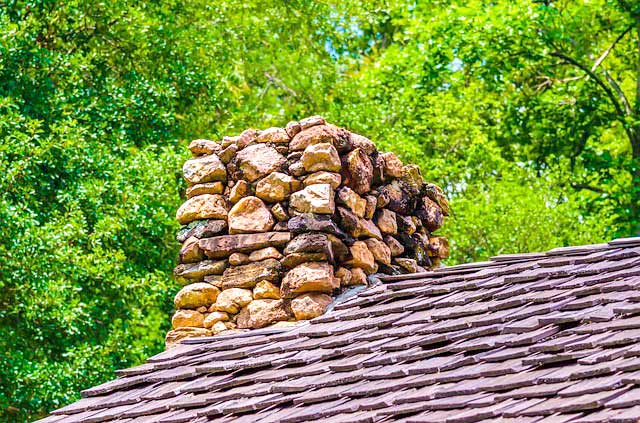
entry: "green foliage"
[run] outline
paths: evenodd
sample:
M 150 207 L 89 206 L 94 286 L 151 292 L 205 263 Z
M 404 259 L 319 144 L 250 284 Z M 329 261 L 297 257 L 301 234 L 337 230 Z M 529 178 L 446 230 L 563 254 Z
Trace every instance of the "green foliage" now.
M 383 149 L 396 151 L 404 160 L 420 164 L 426 178 L 445 187 L 455 212 L 441 231 L 453 241 L 451 263 L 483 259 L 494 254 L 541 250 L 563 245 L 596 242 L 632 233 L 638 223 L 638 161 L 627 134 L 639 112 L 622 118 L 603 89 L 579 69 L 551 54 L 558 51 L 590 65 L 640 14 L 623 1 L 565 2 L 407 1 L 289 2 L 166 0 L 148 3 L 123 0 L 101 3 L 79 1 L 14 0 L 0 8 L 0 234 L 0 420 L 28 421 L 77 398 L 78 391 L 112 378 L 114 369 L 133 365 L 161 350 L 176 288 L 170 277 L 176 254 L 174 214 L 184 187 L 179 174 L 188 140 L 234 134 L 249 126 L 264 128 L 315 113 L 370 137 Z M 602 78 L 608 73 L 630 97 L 638 78 L 634 28 L 619 42 L 595 72 Z

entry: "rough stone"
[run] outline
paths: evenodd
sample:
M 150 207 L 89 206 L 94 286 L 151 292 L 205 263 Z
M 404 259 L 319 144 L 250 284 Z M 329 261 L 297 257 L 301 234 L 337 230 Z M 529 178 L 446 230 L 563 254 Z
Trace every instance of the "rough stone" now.
M 376 211 L 377 199 L 374 195 L 368 195 L 364 197 L 366 202 L 365 211 L 364 217 L 367 219 L 372 219 Z
M 284 301 L 271 299 L 262 299 L 260 300 L 254 300 L 241 310 L 237 317 L 237 327 L 243 329 L 249 328 L 254 329 L 261 328 L 280 321 L 287 321 L 290 317 L 285 308 Z
M 306 172 L 303 165 L 301 161 L 295 161 L 288 165 L 288 171 L 293 175 L 299 177 L 305 174 Z
M 250 185 L 244 180 L 239 180 L 233 186 L 230 191 L 229 198 L 230 202 L 234 204 L 238 203 L 241 199 L 250 195 L 251 191 Z
M 208 275 L 221 275 L 224 271 L 227 265 L 226 260 L 220 260 L 216 261 L 210 260 L 205 260 L 195 263 L 179 264 L 174 270 L 174 275 L 177 280 L 185 282 L 188 280 L 195 281 L 200 281 L 204 280 L 204 277 Z
M 340 280 L 340 286 L 342 287 L 351 285 L 351 282 L 352 274 L 350 270 L 344 267 L 340 267 L 335 272 L 334 276 L 338 279 Z
M 223 274 L 222 283 L 223 289 L 234 288 L 253 288 L 258 281 L 265 280 L 272 282 L 278 281 L 279 273 L 281 266 L 279 261 L 274 259 L 269 259 L 234 267 L 227 268 Z
M 382 235 L 379 229 L 372 221 L 358 217 L 353 213 L 351 211 L 341 207 L 338 207 L 338 212 L 342 226 L 349 234 L 355 238 L 374 238 L 382 240 Z
M 278 246 L 283 245 L 291 240 L 291 234 L 287 232 L 268 232 L 266 233 L 235 235 L 224 235 L 200 240 L 199 245 L 209 258 L 224 258 L 235 252 L 248 252 L 270 246 Z
M 325 262 L 331 260 L 326 253 L 292 253 L 285 256 L 281 261 L 282 266 L 287 269 L 291 269 L 303 263 L 308 262 Z
M 198 311 L 192 310 L 177 310 L 174 314 L 172 318 L 172 327 L 175 329 L 183 327 L 204 327 L 204 315 Z
M 197 184 L 187 188 L 186 193 L 187 198 L 191 198 L 199 195 L 206 194 L 222 194 L 224 190 L 224 186 L 222 182 L 219 181 L 215 182 L 209 182 L 201 184 Z
M 195 237 L 189 237 L 183 244 L 180 250 L 179 255 L 180 259 L 180 263 L 193 263 L 204 260 L 204 252 L 199 246 L 199 239 Z
M 318 172 L 312 173 L 304 178 L 303 183 L 305 187 L 310 185 L 317 184 L 329 184 L 333 190 L 337 190 L 340 185 L 342 178 L 340 174 L 333 172 L 320 171 Z
M 318 233 L 303 233 L 296 236 L 287 246 L 284 250 L 284 254 L 287 255 L 295 253 L 322 253 L 328 256 L 332 261 L 333 257 L 332 245 L 326 234 Z
M 276 144 L 287 143 L 291 140 L 285 129 L 277 127 L 272 127 L 264 130 L 260 132 L 255 141 L 259 143 L 272 143 Z
M 243 198 L 232 207 L 228 214 L 229 233 L 234 234 L 264 232 L 268 232 L 273 228 L 275 221 L 271 213 L 264 203 L 259 198 L 250 196 Z
M 315 185 L 310 185 L 300 191 L 293 193 L 290 198 L 290 206 L 301 213 L 333 214 L 335 209 L 334 192 L 329 184 L 313 184 Z
M 184 286 L 176 295 L 174 299 L 174 304 L 177 309 L 196 309 L 200 307 L 208 307 L 215 302 L 220 291 L 218 288 L 207 283 L 201 282 L 194 283 Z
M 404 174 L 402 179 L 405 183 L 410 191 L 413 195 L 417 195 L 421 191 L 423 183 L 423 180 L 420 169 L 417 165 L 409 164 L 411 165 L 405 165 L 403 171 Z
M 415 273 L 417 270 L 418 265 L 417 264 L 416 260 L 408 258 L 396 258 L 395 257 L 394 262 L 395 263 L 403 268 L 408 272 L 411 273 Z
M 393 237 L 389 235 L 388 235 L 384 237 L 384 241 L 385 243 L 390 249 L 392 257 L 395 257 L 400 255 L 404 253 L 404 248 L 402 244 L 396 239 Z
M 237 266 L 245 264 L 249 262 L 249 257 L 247 254 L 239 253 L 234 253 L 229 256 L 228 260 L 229 264 L 233 266 Z
M 208 283 L 220 289 L 222 288 L 222 281 L 221 283 L 222 276 L 220 275 L 208 275 L 204 277 L 204 282 Z
M 377 206 L 379 209 L 385 207 L 397 213 L 404 215 L 409 215 L 412 213 L 415 206 L 415 200 L 409 195 L 402 182 L 398 180 L 394 180 L 390 184 L 382 186 L 378 188 L 379 192 Z
M 232 144 L 222 150 L 218 155 L 221 161 L 225 164 L 229 164 L 236 155 L 239 149 L 237 145 L 236 144 Z
M 310 213 L 304 213 L 289 219 L 287 223 L 288 230 L 294 234 L 298 234 L 308 232 L 323 232 L 332 234 L 340 238 L 344 238 L 345 234 L 334 221 L 330 215 L 322 215 Z
M 215 311 L 213 312 L 208 314 L 205 318 L 203 324 L 205 328 L 211 328 L 215 324 L 219 322 L 229 321 L 229 315 L 225 312 Z
M 261 281 L 256 284 L 253 290 L 253 295 L 254 299 L 280 299 L 280 288 L 268 281 Z
M 302 130 L 308 129 L 308 128 L 319 125 L 323 125 L 327 122 L 325 120 L 322 116 L 316 115 L 305 118 L 303 118 L 299 123 Z
M 175 329 L 168 332 L 165 338 L 165 347 L 167 350 L 177 346 L 182 339 L 199 337 L 210 336 L 212 335 L 211 331 L 204 328 L 188 327 L 182 327 Z
M 218 143 L 210 140 L 202 139 L 197 139 L 190 142 L 188 149 L 196 156 L 213 154 L 217 154 L 222 150 L 222 146 Z
M 427 249 L 429 257 L 447 258 L 449 254 L 449 243 L 447 238 L 438 236 L 439 237 L 429 237 Z
M 178 242 L 183 242 L 190 237 L 194 237 L 200 239 L 214 236 L 224 231 L 227 227 L 226 220 L 197 220 L 191 222 L 180 230 L 176 238 Z
M 226 200 L 222 195 L 214 194 L 203 194 L 191 198 L 181 205 L 176 214 L 177 220 L 182 224 L 187 224 L 195 220 L 210 219 L 227 219 L 228 207 Z
M 385 178 L 402 178 L 404 175 L 404 165 L 396 155 L 391 152 L 380 154 L 384 162 L 384 174 Z
M 365 154 L 370 155 L 374 154 L 377 150 L 374 143 L 366 137 L 352 132 L 351 136 L 351 140 L 353 147 L 362 150 Z
M 256 186 L 256 196 L 265 201 L 274 203 L 282 201 L 289 197 L 290 193 L 293 191 L 292 186 L 295 179 L 286 174 L 279 172 L 273 172 L 258 182 Z
M 365 214 L 367 204 L 366 200 L 361 197 L 351 189 L 345 186 L 340 188 L 337 192 L 338 203 L 343 204 L 350 208 L 353 213 L 357 216 L 362 218 Z
M 289 218 L 289 216 L 283 205 L 280 203 L 278 203 L 271 207 L 271 212 L 274 216 L 279 222 L 286 222 Z
M 278 171 L 286 162 L 286 158 L 273 148 L 265 144 L 255 144 L 247 147 L 240 151 L 236 156 L 237 163 L 244 177 L 247 181 L 252 182 L 272 172 Z
M 299 122 L 295 121 L 291 121 L 289 122 L 288 122 L 285 128 L 285 130 L 287 134 L 290 138 L 292 138 L 299 133 L 302 129 Z
M 390 210 L 386 209 L 381 209 L 377 211 L 375 218 L 375 223 L 382 233 L 387 234 L 396 234 L 398 229 L 396 218 L 396 213 Z
M 397 215 L 396 221 L 397 225 L 397 229 L 401 232 L 406 234 L 411 235 L 416 232 L 417 228 L 416 225 L 411 216 L 407 216 Z
M 187 160 L 183 166 L 183 174 L 188 183 L 192 185 L 208 182 L 221 181 L 226 181 L 227 175 L 226 168 L 217 155 L 212 154 Z
M 294 315 L 297 320 L 305 320 L 317 317 L 323 314 L 328 306 L 332 303 L 333 299 L 332 297 L 326 294 L 318 293 L 306 293 L 308 294 L 303 294 L 291 300 L 291 309 Z
M 293 137 L 289 145 L 290 151 L 304 150 L 310 145 L 322 143 L 331 143 L 335 145 L 337 136 L 335 129 L 328 125 L 319 125 L 304 129 Z
M 422 198 L 416 211 L 416 215 L 420 218 L 424 227 L 428 230 L 434 232 L 442 226 L 444 219 L 444 214 L 440 206 L 436 202 L 425 196 Z
M 271 258 L 279 260 L 284 256 L 277 250 L 273 247 L 267 247 L 262 249 L 251 252 L 249 256 L 249 262 L 256 262 L 264 260 Z
M 292 298 L 302 293 L 311 292 L 317 292 L 332 293 L 337 287 L 334 280 L 333 269 L 328 263 L 314 262 L 299 264 L 285 275 L 281 285 L 281 295 L 285 298 Z
M 222 291 L 217 298 L 215 305 L 215 310 L 232 314 L 239 313 L 240 309 L 248 304 L 253 300 L 252 291 L 247 289 L 235 288 L 230 288 Z
M 373 167 L 369 158 L 361 149 L 357 148 L 343 158 L 344 162 L 342 168 L 342 173 L 343 184 L 353 189 L 356 193 L 361 194 L 367 193 L 371 189 L 371 185 L 373 178 Z
M 367 285 L 367 278 L 366 274 L 363 269 L 359 268 L 354 268 L 350 270 L 352 275 L 350 282 L 351 287 L 352 286 L 361 285 Z
M 349 237 L 344 243 L 341 239 L 331 234 L 326 233 L 326 235 L 331 245 L 334 257 L 334 261 L 341 262 L 348 259 L 350 253 L 346 243 L 348 241 L 348 245 L 352 245 L 355 239 Z
M 304 151 L 301 160 L 306 172 L 310 173 L 319 171 L 338 172 L 341 170 L 341 163 L 340 158 L 336 149 L 331 143 L 321 143 L 308 146 Z
M 374 259 L 378 262 L 385 265 L 391 265 L 391 252 L 390 247 L 386 245 L 383 241 L 371 238 L 364 241 L 367 246 L 369 250 L 373 255 Z
M 352 267 L 361 268 L 368 274 L 376 273 L 375 272 L 377 269 L 375 262 L 374 256 L 368 248 L 365 242 L 361 241 L 356 241 L 350 248 L 352 259 L 345 263 Z
M 445 195 L 443 190 L 438 186 L 432 183 L 423 183 L 423 190 L 428 197 L 435 202 L 440 206 L 445 216 L 448 216 L 450 213 L 450 208 L 449 203 Z

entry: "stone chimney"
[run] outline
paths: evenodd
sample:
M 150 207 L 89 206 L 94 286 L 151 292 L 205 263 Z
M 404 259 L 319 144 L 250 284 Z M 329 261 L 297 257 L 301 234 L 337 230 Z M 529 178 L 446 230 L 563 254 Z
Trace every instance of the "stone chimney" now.
M 188 185 L 187 200 L 177 211 L 177 219 L 183 226 L 176 238 L 182 245 L 179 264 L 174 272 L 177 281 L 184 285 L 175 298 L 176 311 L 172 319 L 173 330 L 166 335 L 167 348 L 186 337 L 209 336 L 230 330 L 246 330 L 310 319 L 321 315 L 340 291 L 352 286 L 367 284 L 367 276 L 375 273 L 392 274 L 421 272 L 441 265 L 440 260 L 447 257 L 449 247 L 446 238 L 433 235 L 449 212 L 448 202 L 440 187 L 424 181 L 417 165 L 405 165 L 392 153 L 379 153 L 371 140 L 328 123 L 319 115 L 289 123 L 284 128 L 248 129 L 238 136 L 224 137 L 222 141 L 195 140 L 188 146 L 194 157 L 184 163 L 183 172 Z

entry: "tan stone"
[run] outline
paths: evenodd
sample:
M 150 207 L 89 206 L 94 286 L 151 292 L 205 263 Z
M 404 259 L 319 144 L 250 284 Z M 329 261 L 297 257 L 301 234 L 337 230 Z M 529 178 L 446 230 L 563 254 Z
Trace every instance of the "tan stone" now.
M 208 308 L 209 307 L 202 306 L 200 307 L 199 307 L 195 310 L 203 314 L 207 312 Z
M 220 290 L 214 286 L 203 282 L 197 282 L 199 283 L 194 283 L 184 286 L 176 295 L 174 299 L 174 304 L 177 309 L 196 309 L 203 306 L 208 307 L 215 302 L 220 292 Z
M 224 258 L 235 252 L 248 252 L 270 246 L 279 246 L 288 243 L 291 239 L 291 234 L 288 232 L 269 232 L 265 233 L 248 234 L 232 235 L 224 235 L 200 240 L 199 246 L 209 258 Z
M 367 203 L 366 200 L 361 197 L 351 189 L 345 186 L 338 189 L 337 194 L 338 202 L 345 205 L 350 208 L 353 213 L 359 217 L 364 217 Z
M 280 288 L 268 281 L 261 281 L 256 284 L 253 290 L 253 295 L 254 299 L 280 299 Z
M 274 247 L 266 247 L 266 248 L 254 251 L 250 253 L 249 258 L 249 262 L 256 262 L 264 260 L 271 258 L 279 260 L 284 256 Z
M 227 177 L 226 168 L 217 155 L 213 154 L 209 155 L 203 156 L 187 160 L 183 166 L 183 175 L 190 185 L 208 182 L 221 181 L 225 181 Z
M 227 219 L 228 207 L 226 200 L 222 195 L 214 194 L 204 194 L 190 198 L 184 203 L 181 205 L 176 214 L 176 217 L 180 224 L 187 224 L 195 220 L 210 219 Z
M 430 198 L 440 206 L 445 216 L 448 216 L 450 213 L 450 208 L 449 203 L 445 195 L 443 190 L 438 186 L 432 183 L 423 183 L 423 190 L 429 198 Z
M 289 216 L 283 205 L 279 203 L 278 203 L 271 207 L 271 211 L 274 216 L 278 221 L 283 222 L 287 221 L 289 218 Z
M 211 330 L 212 334 L 216 335 L 223 332 L 228 330 L 229 328 L 228 323 L 232 323 L 230 322 L 224 322 L 220 321 L 215 323 L 214 323 L 210 330 Z
M 344 267 L 340 267 L 335 273 L 335 277 L 339 279 L 340 281 L 340 286 L 350 286 L 351 282 L 352 274 L 350 270 Z
M 421 189 L 423 184 L 423 180 L 420 169 L 417 165 L 412 164 L 404 165 L 403 172 L 404 174 L 402 179 L 413 191 L 414 193 L 418 193 Z
M 206 260 L 195 263 L 179 264 L 174 270 L 174 275 L 177 280 L 184 282 L 189 280 L 194 281 L 202 281 L 206 275 L 221 275 L 227 266 L 227 262 L 224 260 L 215 261 L 209 260 Z
M 291 140 L 285 129 L 277 127 L 272 127 L 264 130 L 260 132 L 255 141 L 259 143 L 269 143 L 267 142 L 278 144 L 283 143 L 287 143 Z
M 340 217 L 342 228 L 355 238 L 371 238 L 382 239 L 382 234 L 376 225 L 370 220 L 364 219 L 357 216 L 349 210 L 338 206 L 338 213 Z
M 393 262 L 406 270 L 411 273 L 415 273 L 417 270 L 417 264 L 416 260 L 408 258 L 395 258 Z
M 234 253 L 229 256 L 228 260 L 230 265 L 235 266 L 237 266 L 245 264 L 249 262 L 249 257 L 247 254 L 239 253 Z
M 192 197 L 204 194 L 222 194 L 224 190 L 224 186 L 222 182 L 216 181 L 218 182 L 209 182 L 201 184 L 197 184 L 187 188 L 186 192 L 187 198 L 192 198 Z
M 343 184 L 351 188 L 358 194 L 364 194 L 370 191 L 373 178 L 373 167 L 369 158 L 361 149 L 356 148 L 347 155 L 345 160 L 346 164 L 342 168 Z
M 301 161 L 295 161 L 288 166 L 289 173 L 290 173 L 295 176 L 299 177 L 305 174 L 306 172 L 303 165 Z
M 287 134 L 290 138 L 292 138 L 302 130 L 301 126 L 300 126 L 299 122 L 295 121 L 292 121 L 288 122 L 285 128 L 285 130 Z
M 183 244 L 179 253 L 180 263 L 194 263 L 200 261 L 204 259 L 204 252 L 199 246 L 199 239 L 195 237 L 189 237 Z
M 364 197 L 366 202 L 365 211 L 365 215 L 363 216 L 367 219 L 372 219 L 376 211 L 377 199 L 374 195 L 369 195 Z
M 196 156 L 212 154 L 217 154 L 222 150 L 222 146 L 220 144 L 210 140 L 202 139 L 197 139 L 190 142 L 188 149 Z
M 208 283 L 220 289 L 222 288 L 222 276 L 220 275 L 209 275 L 204 277 L 204 282 Z
M 291 151 L 303 150 L 310 145 L 322 143 L 331 143 L 335 145 L 336 141 L 336 131 L 332 126 L 326 125 L 318 125 L 303 130 L 294 136 L 290 142 L 289 147 Z
M 278 171 L 286 162 L 286 158 L 280 154 L 277 150 L 265 144 L 255 144 L 247 147 L 240 151 L 236 156 L 237 163 L 245 179 L 252 182 L 272 172 Z
M 235 156 L 237 152 L 239 149 L 237 145 L 236 144 L 232 144 L 222 150 L 218 155 L 221 161 L 225 164 L 229 164 Z
M 371 155 L 377 151 L 375 144 L 371 140 L 366 137 L 352 132 L 351 136 L 351 140 L 353 148 L 357 148 L 363 151 L 366 155 Z
M 250 263 L 245 265 L 227 268 L 223 274 L 222 283 L 223 289 L 234 288 L 253 288 L 258 281 L 265 280 L 273 282 L 277 281 L 278 279 L 281 266 L 279 261 L 274 259 L 268 259 L 258 262 Z
M 256 196 L 261 199 L 272 203 L 282 201 L 289 197 L 289 196 L 292 191 L 292 183 L 294 182 L 294 178 L 286 174 L 279 172 L 273 172 L 258 182 L 256 186 Z
M 298 265 L 307 262 L 325 262 L 331 259 L 329 257 L 326 253 L 319 253 L 295 253 L 287 254 L 281 261 L 282 266 L 288 269 L 292 269 Z
M 204 327 L 204 318 L 203 314 L 197 311 L 193 310 L 177 310 L 172 318 L 172 327 L 175 329 L 182 327 Z
M 332 303 L 333 299 L 332 297 L 326 294 L 318 293 L 306 293 L 308 294 L 303 294 L 291 300 L 291 309 L 294 315 L 297 320 L 306 320 L 315 318 L 323 314 L 328 306 Z
M 382 241 L 375 239 L 371 238 L 364 241 L 366 243 L 367 247 L 374 257 L 375 261 L 387 265 L 391 265 L 391 251 L 389 247 Z
M 188 327 L 179 327 L 179 328 L 172 330 L 168 332 L 165 338 L 165 347 L 167 350 L 177 346 L 182 339 L 199 337 L 208 336 L 212 335 L 211 331 L 204 328 Z
M 353 268 L 352 270 L 351 268 L 351 272 L 352 278 L 351 276 L 350 284 L 351 286 L 362 285 L 367 285 L 367 278 L 366 274 L 363 269 L 359 268 Z
M 215 311 L 213 312 L 208 314 L 205 318 L 203 324 L 205 328 L 211 328 L 215 324 L 219 322 L 229 321 L 229 315 L 225 312 Z
M 243 329 L 249 328 L 254 329 L 261 328 L 280 321 L 285 321 L 289 319 L 283 300 L 265 299 L 260 300 L 254 300 L 241 310 L 236 319 L 237 327 Z
M 248 289 L 234 288 L 228 288 L 230 289 L 225 289 L 219 294 L 215 304 L 215 309 L 218 311 L 234 314 L 238 313 L 240 309 L 248 304 L 253 300 L 252 291 Z
M 333 268 L 327 263 L 315 262 L 301 264 L 292 269 L 285 276 L 281 285 L 281 295 L 285 298 L 291 298 L 301 293 L 310 292 L 320 292 L 331 293 L 337 288 L 334 281 Z
M 234 204 L 238 203 L 241 199 L 250 195 L 251 191 L 250 185 L 244 180 L 240 180 L 231 188 L 229 196 L 229 200 Z
M 398 178 L 402 178 L 404 175 L 404 165 L 397 156 L 393 152 L 385 153 L 380 155 L 384 161 L 384 169 L 385 177 Z
M 396 234 L 398 229 L 396 218 L 396 214 L 392 211 L 387 209 L 381 209 L 377 211 L 375 218 L 375 222 L 378 227 L 382 233 L 387 234 Z
M 228 218 L 229 234 L 236 234 L 245 233 L 268 232 L 273 228 L 275 221 L 270 211 L 260 199 L 256 197 L 244 197 L 232 207 L 228 214 Z
M 333 213 L 335 209 L 334 192 L 329 184 L 313 184 L 315 185 L 310 185 L 300 191 L 293 193 L 290 198 L 290 206 L 300 213 L 334 214 Z
M 403 246 L 398 240 L 393 237 L 389 235 L 385 235 L 384 240 L 385 244 L 390 248 L 390 250 L 392 257 L 400 256 L 404 251 L 404 247 Z
M 310 185 L 317 184 L 329 184 L 334 191 L 340 186 L 342 179 L 341 174 L 333 172 L 320 171 L 318 172 L 312 173 L 305 177 L 303 183 L 305 187 Z
M 340 158 L 336 149 L 331 143 L 321 143 L 308 146 L 304 151 L 301 160 L 306 172 L 310 173 L 319 171 L 338 172 L 341 170 L 341 165 Z
M 429 237 L 428 242 L 428 255 L 431 257 L 443 258 L 447 258 L 449 254 L 449 241 L 444 237 L 439 236 L 435 237 Z
M 301 119 L 299 123 L 302 130 L 308 129 L 309 128 L 313 126 L 322 125 L 326 123 L 325 119 L 321 116 L 317 115 L 314 115 L 309 117 Z
M 350 248 L 352 259 L 345 263 L 353 267 L 361 268 L 368 274 L 374 273 L 377 269 L 375 262 L 374 256 L 368 248 L 365 242 L 361 241 L 356 241 Z

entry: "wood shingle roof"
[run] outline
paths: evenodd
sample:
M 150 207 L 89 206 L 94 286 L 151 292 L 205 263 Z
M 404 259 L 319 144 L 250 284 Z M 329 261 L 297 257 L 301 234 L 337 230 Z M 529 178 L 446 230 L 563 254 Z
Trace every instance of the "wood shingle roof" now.
M 639 422 L 640 416 L 640 238 L 618 239 L 605 244 L 555 249 L 543 254 L 519 254 L 494 257 L 489 262 L 465 264 L 421 274 L 378 277 L 369 288 L 350 291 L 337 300 L 330 311 L 313 321 L 288 328 L 255 330 L 242 333 L 184 340 L 179 346 L 150 358 L 146 364 L 119 372 L 117 379 L 84 391 L 82 400 L 55 411 L 41 422 L 270 422 L 503 422 L 535 423 Z

